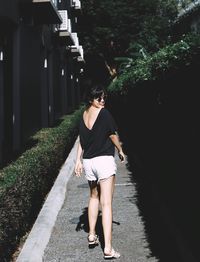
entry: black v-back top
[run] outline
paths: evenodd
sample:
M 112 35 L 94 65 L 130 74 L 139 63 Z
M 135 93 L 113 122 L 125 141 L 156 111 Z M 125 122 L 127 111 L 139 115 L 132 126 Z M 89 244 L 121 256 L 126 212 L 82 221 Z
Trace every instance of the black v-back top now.
M 83 151 L 83 158 L 88 159 L 99 156 L 111 155 L 114 156 L 115 149 L 114 145 L 109 137 L 111 135 L 116 133 L 117 129 L 116 124 L 111 114 L 106 108 L 102 108 L 99 112 L 97 117 L 91 129 L 87 128 L 84 121 L 83 116 L 81 119 L 79 129 L 80 141 Z

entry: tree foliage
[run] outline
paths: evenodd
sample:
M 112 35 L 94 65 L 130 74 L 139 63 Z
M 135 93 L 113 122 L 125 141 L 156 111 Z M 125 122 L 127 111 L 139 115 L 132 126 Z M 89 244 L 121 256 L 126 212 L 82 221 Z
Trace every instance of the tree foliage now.
M 100 57 L 110 74 L 115 73 L 111 71 L 117 67 L 116 57 L 128 57 L 133 59 L 148 53 L 152 53 L 169 42 L 170 29 L 170 25 L 177 13 L 177 0 L 117 0 L 113 1 L 107 0 L 103 0 L 99 1 L 95 0 L 82 0 L 82 15 L 79 22 L 80 26 L 80 40 L 84 48 L 86 60 L 95 62 L 95 57 Z
M 145 81 L 152 81 L 157 80 L 165 75 L 172 75 L 177 72 L 186 67 L 190 66 L 198 61 L 199 61 L 200 51 L 200 40 L 199 35 L 194 33 L 190 33 L 185 35 L 181 40 L 173 44 L 167 45 L 151 55 L 150 55 L 145 59 L 138 59 L 133 65 L 126 69 L 123 74 L 120 75 L 117 81 L 111 83 L 107 88 L 108 92 L 111 92 L 123 94 L 127 94 L 128 90 L 135 87 L 141 83 Z

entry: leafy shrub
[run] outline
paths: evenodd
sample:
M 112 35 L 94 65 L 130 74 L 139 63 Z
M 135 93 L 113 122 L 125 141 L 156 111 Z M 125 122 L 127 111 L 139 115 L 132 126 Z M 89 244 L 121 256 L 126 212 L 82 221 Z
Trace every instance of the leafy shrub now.
M 60 125 L 56 127 L 43 129 L 34 135 L 32 139 L 37 140 L 37 144 L 32 148 L 23 153 L 17 160 L 1 170 L 0 173 L 0 261 L 8 261 L 9 257 L 18 243 L 21 237 L 29 230 L 40 210 L 45 197 L 51 188 L 60 168 L 70 151 L 74 143 L 78 133 L 78 125 L 82 109 L 81 107 L 71 115 L 64 116 Z
M 185 36 L 184 35 L 183 39 L 176 43 L 167 46 L 161 49 L 157 52 L 152 55 L 147 57 L 143 59 L 139 59 L 135 61 L 134 65 L 130 67 L 122 74 L 118 78 L 118 79 L 111 83 L 108 88 L 108 92 L 115 92 L 123 94 L 127 93 L 128 89 L 143 81 L 159 79 L 163 74 L 167 74 L 174 71 L 186 66 L 190 65 L 196 58 L 197 60 L 200 53 L 200 36 L 197 34 L 189 34 Z

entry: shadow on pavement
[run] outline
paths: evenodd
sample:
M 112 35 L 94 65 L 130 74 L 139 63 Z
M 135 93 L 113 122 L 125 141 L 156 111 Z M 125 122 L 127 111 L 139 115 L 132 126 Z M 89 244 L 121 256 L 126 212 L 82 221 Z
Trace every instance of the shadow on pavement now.
M 177 252 L 176 247 L 174 240 L 170 234 L 167 226 L 164 222 L 161 213 L 162 204 L 160 201 L 158 192 L 156 192 L 156 188 L 154 188 L 152 184 L 148 179 L 149 171 L 145 170 L 141 167 L 136 167 L 132 158 L 127 154 L 128 160 L 128 169 L 131 173 L 130 174 L 131 181 L 134 183 L 136 191 L 135 195 L 133 197 L 139 210 L 140 215 L 144 223 L 144 227 L 147 240 L 148 244 L 153 256 L 157 258 L 161 262 L 181 262 L 180 258 Z
M 83 213 L 80 215 L 79 220 L 79 221 L 76 227 L 76 231 L 80 231 L 83 230 L 87 233 L 89 233 L 89 229 L 88 214 L 88 209 L 86 206 L 83 210 Z M 103 234 L 102 219 L 102 215 L 101 211 L 99 211 L 97 221 L 96 228 L 96 232 L 99 237 L 99 240 L 102 250 L 104 249 L 104 239 Z M 120 223 L 116 221 L 111 221 L 114 223 L 112 224 L 120 225 Z

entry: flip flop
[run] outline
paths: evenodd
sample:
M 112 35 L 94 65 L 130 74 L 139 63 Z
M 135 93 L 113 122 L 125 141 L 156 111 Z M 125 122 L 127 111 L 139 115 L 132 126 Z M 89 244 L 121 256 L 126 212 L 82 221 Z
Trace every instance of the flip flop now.
M 111 252 L 109 254 L 104 252 L 104 259 L 115 259 L 120 258 L 120 253 L 116 251 L 112 248 Z

